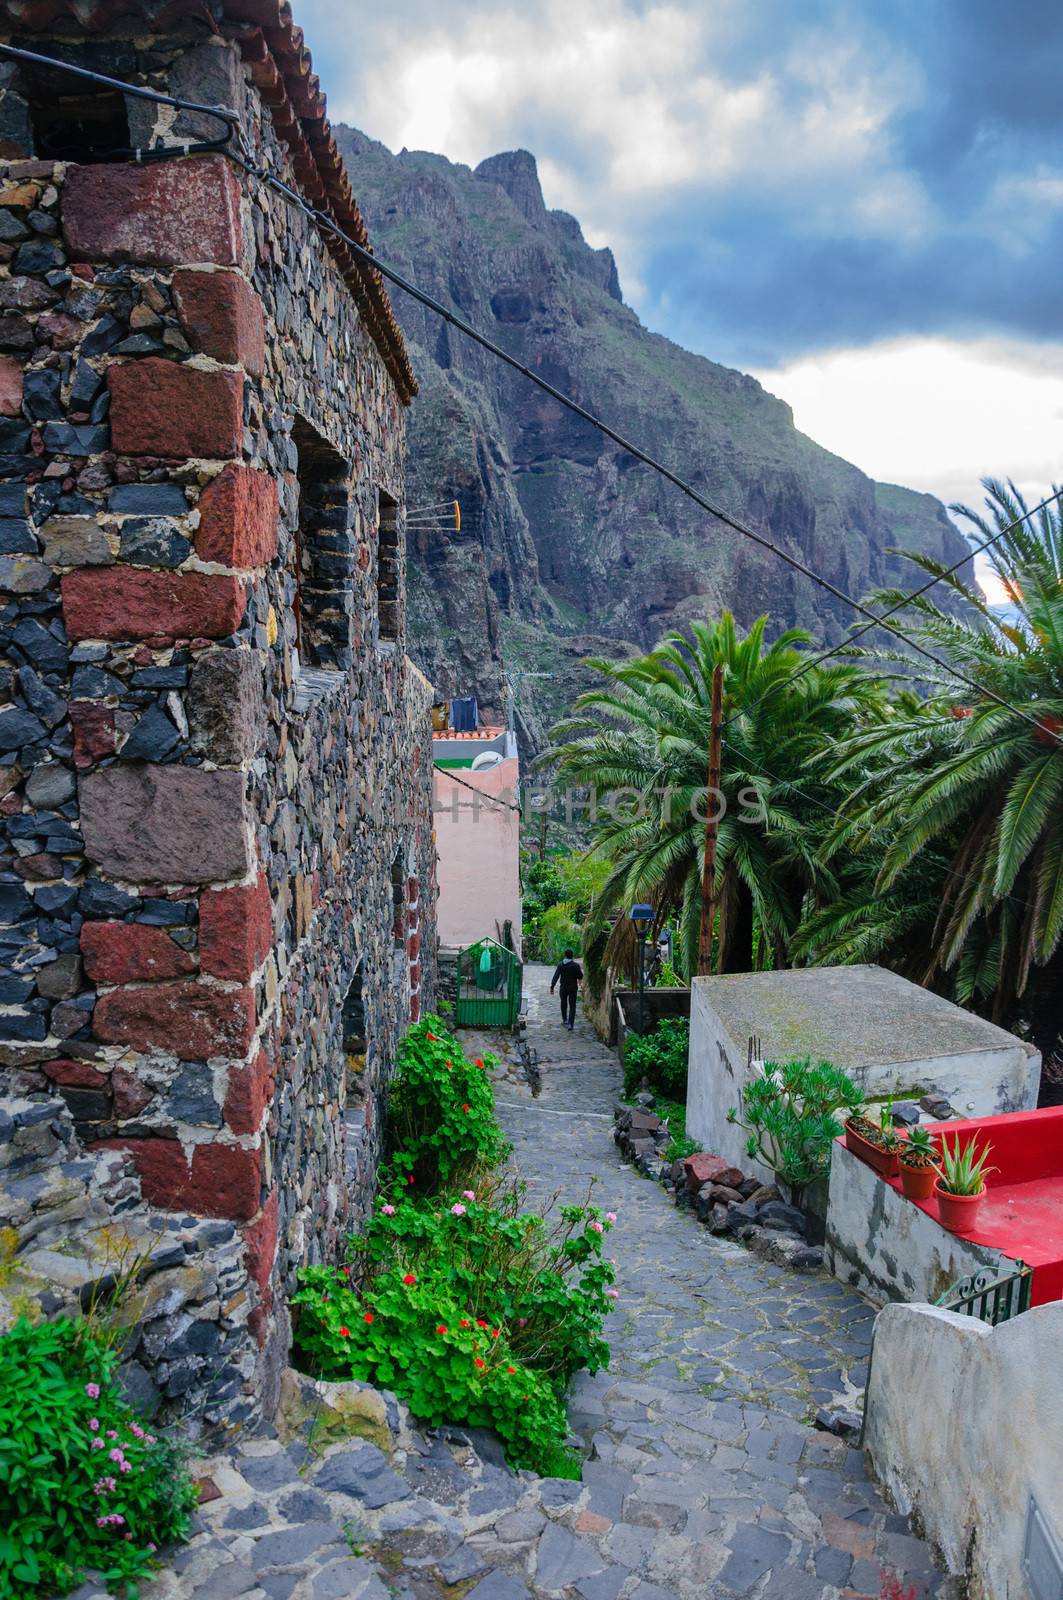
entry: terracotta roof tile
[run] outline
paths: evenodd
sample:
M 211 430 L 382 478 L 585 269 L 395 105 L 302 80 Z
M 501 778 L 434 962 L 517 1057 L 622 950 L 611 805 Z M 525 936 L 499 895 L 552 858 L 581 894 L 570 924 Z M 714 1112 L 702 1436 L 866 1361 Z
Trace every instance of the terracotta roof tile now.
M 134 21 L 151 29 L 171 27 L 180 20 L 198 19 L 216 32 L 219 24 L 236 25 L 241 52 L 280 137 L 287 146 L 302 198 L 331 216 L 337 225 L 360 245 L 368 247 L 368 236 L 327 118 L 326 99 L 312 65 L 310 54 L 286 0 L 177 0 L 0 0 L 0 34 L 21 36 L 70 29 L 94 35 Z M 404 404 L 417 393 L 416 379 L 382 276 L 335 237 L 326 234 L 327 244 L 354 298 L 362 318 L 393 378 Z

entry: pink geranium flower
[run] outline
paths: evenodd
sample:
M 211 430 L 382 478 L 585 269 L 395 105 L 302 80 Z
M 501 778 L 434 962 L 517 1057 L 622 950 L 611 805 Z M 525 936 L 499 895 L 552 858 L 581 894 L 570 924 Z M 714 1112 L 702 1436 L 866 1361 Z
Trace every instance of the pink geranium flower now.
M 462 1203 L 455 1203 L 450 1209 L 452 1214 L 459 1217 L 466 1214 L 467 1209 Z
M 395 1214 L 396 1209 L 393 1205 L 387 1204 L 382 1205 L 382 1215 L 391 1216 Z
M 100 1386 L 93 1382 L 86 1384 L 84 1392 L 89 1398 L 94 1399 L 98 1398 L 100 1394 Z

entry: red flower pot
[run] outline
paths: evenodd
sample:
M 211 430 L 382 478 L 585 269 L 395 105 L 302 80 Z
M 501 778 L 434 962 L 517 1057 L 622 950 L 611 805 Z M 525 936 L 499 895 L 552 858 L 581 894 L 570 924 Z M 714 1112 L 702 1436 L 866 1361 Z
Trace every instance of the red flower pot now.
M 900 1160 L 900 1177 L 903 1194 L 908 1198 L 921 1201 L 926 1200 L 932 1195 L 938 1176 L 938 1170 L 936 1166 L 913 1167 Z
M 845 1146 L 882 1176 L 895 1179 L 899 1170 L 899 1154 L 897 1150 L 888 1151 L 882 1149 L 867 1139 L 847 1121 L 845 1125 Z
M 932 1189 L 938 1203 L 940 1222 L 947 1230 L 965 1237 L 975 1227 L 985 1193 L 985 1188 L 975 1195 L 958 1195 L 947 1192 L 942 1186 L 940 1178 L 937 1178 Z

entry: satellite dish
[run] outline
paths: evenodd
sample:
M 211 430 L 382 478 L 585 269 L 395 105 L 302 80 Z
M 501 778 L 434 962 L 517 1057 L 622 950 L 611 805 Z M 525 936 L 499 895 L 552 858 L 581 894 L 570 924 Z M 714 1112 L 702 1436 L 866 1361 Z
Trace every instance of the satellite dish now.
M 471 771 L 486 771 L 495 767 L 503 761 L 503 757 L 498 751 L 486 751 L 476 756 L 472 762 Z

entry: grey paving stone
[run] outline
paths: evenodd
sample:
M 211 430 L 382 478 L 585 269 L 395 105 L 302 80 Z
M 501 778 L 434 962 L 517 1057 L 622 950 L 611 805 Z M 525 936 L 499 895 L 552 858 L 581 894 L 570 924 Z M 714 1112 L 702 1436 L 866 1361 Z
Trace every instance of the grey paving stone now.
M 275 1491 L 299 1482 L 299 1473 L 296 1465 L 285 1450 L 270 1455 L 257 1457 L 243 1457 L 239 1463 L 240 1473 L 251 1487 L 261 1493 Z
M 528 1588 L 520 1579 L 498 1570 L 491 1572 L 468 1593 L 466 1600 L 530 1600 Z
M 226 1530 L 243 1531 L 264 1527 L 270 1523 L 270 1514 L 264 1503 L 256 1501 L 244 1507 L 237 1507 L 229 1511 L 224 1520 L 223 1526 Z
M 438 1570 L 445 1583 L 452 1585 L 462 1582 L 483 1571 L 487 1564 L 481 1553 L 472 1546 L 466 1543 L 459 1547 L 453 1554 L 438 1562 Z
M 379 1578 L 371 1561 L 349 1556 L 321 1569 L 312 1579 L 311 1594 L 314 1600 L 348 1600 L 352 1597 L 363 1595 L 370 1580 Z
M 290 1600 L 300 1580 L 298 1576 L 287 1574 L 272 1574 L 259 1577 L 259 1585 L 270 1600 Z
M 256 1572 L 274 1566 L 291 1566 L 305 1562 L 327 1545 L 343 1543 L 343 1536 L 339 1528 L 329 1522 L 315 1521 L 265 1535 L 257 1541 L 252 1557 Z
M 558 1523 L 550 1522 L 540 1537 L 535 1560 L 535 1581 L 538 1586 L 549 1591 L 561 1590 L 579 1579 L 600 1573 L 608 1565 L 595 1546 L 565 1529 Z
M 815 1570 L 821 1579 L 841 1587 L 847 1585 L 854 1558 L 847 1552 L 829 1545 L 821 1545 L 814 1553 Z
M 507 1513 L 499 1518 L 494 1528 L 495 1537 L 506 1543 L 531 1540 L 540 1534 L 546 1523 L 545 1515 L 533 1507 L 527 1507 Z
M 233 1560 L 215 1568 L 196 1587 L 192 1592 L 204 1600 L 234 1600 L 238 1597 L 246 1595 L 259 1586 L 255 1571 L 244 1562 Z
M 347 1495 L 358 1500 L 371 1510 L 411 1496 L 413 1492 L 408 1482 L 391 1468 L 382 1452 L 370 1444 L 363 1444 L 360 1449 L 341 1452 L 326 1459 L 315 1475 L 314 1482 L 318 1489 Z
M 277 1508 L 281 1516 L 291 1523 L 319 1520 L 328 1520 L 330 1516 L 329 1506 L 323 1495 L 317 1493 L 311 1489 L 299 1488 L 283 1498 Z
M 603 1572 L 578 1580 L 574 1586 L 584 1600 L 616 1600 L 621 1588 L 631 1575 L 628 1568 L 621 1566 L 610 1566 Z
M 729 1542 L 732 1551 L 720 1575 L 720 1582 L 738 1594 L 745 1595 L 761 1579 L 768 1570 L 780 1567 L 788 1560 L 792 1542 L 782 1534 L 771 1532 L 758 1525 L 739 1525 Z

